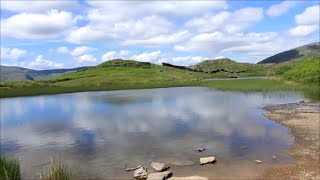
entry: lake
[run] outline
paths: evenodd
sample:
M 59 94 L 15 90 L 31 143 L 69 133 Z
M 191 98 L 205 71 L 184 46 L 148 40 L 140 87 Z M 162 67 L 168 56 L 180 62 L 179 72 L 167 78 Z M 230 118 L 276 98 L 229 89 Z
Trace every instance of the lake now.
M 301 93 L 295 92 L 246 93 L 227 91 L 220 91 L 199 87 L 182 87 L 180 88 L 169 88 L 96 92 L 89 92 L 43 96 L 8 98 L 0 99 L 1 105 L 1 153 L 18 157 L 22 167 L 22 177 L 27 178 L 35 178 L 37 173 L 50 162 L 51 157 L 62 160 L 69 166 L 75 178 L 110 178 L 131 179 L 133 172 L 126 172 L 125 168 L 146 165 L 151 171 L 150 164 L 153 160 L 170 164 L 174 176 L 183 176 L 198 175 L 213 178 L 255 178 L 270 166 L 281 166 L 293 162 L 286 152 L 294 140 L 288 129 L 264 117 L 262 107 L 271 104 L 295 102 L 307 99 Z M 199 157 L 213 155 L 218 159 L 215 164 L 199 166 Z M 204 152 L 197 152 L 197 148 L 207 148 Z M 262 164 L 255 164 L 256 159 L 263 160 Z M 273 160 L 271 156 L 276 156 L 278 160 Z M 240 147 L 246 146 L 247 150 Z

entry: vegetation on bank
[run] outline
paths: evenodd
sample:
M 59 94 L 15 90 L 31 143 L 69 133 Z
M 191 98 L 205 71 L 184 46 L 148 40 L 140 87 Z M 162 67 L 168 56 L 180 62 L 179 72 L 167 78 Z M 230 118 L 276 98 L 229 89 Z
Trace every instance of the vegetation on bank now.
M 42 180 L 70 180 L 71 178 L 71 174 L 66 166 L 59 161 L 51 159 L 51 164 L 48 168 L 43 170 L 39 175 L 39 179 Z
M 318 58 L 309 58 L 311 59 L 306 59 L 296 64 L 298 65 L 293 66 L 283 73 L 283 77 L 288 80 L 296 81 L 298 82 L 310 84 L 315 84 L 320 85 L 320 59 Z
M 61 161 L 59 161 L 51 159 L 51 163 L 49 167 L 40 172 L 38 178 L 41 180 L 70 180 L 71 178 L 71 174 L 68 169 L 66 165 L 62 164 Z M 21 172 L 19 161 L 17 158 L 9 158 L 2 156 L 0 156 L 0 179 L 3 180 L 19 180 L 21 179 L 21 175 L 20 170 Z
M 20 167 L 18 159 L 14 158 L 9 158 L 2 156 L 0 156 L 0 179 L 3 180 L 20 180 L 21 178 L 20 171 Z

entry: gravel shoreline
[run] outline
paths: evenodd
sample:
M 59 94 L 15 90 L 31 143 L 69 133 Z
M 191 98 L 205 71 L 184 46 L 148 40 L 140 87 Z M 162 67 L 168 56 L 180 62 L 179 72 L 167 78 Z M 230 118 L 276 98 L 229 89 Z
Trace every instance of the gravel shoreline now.
M 289 150 L 288 152 L 290 156 L 296 159 L 294 163 L 284 167 L 276 168 L 272 168 L 266 171 L 262 178 L 264 179 L 320 179 L 320 102 L 311 103 L 301 102 L 298 103 L 294 103 L 274 105 L 268 106 L 263 109 L 267 112 L 263 114 L 268 118 L 276 122 L 289 128 L 295 139 L 294 144 Z

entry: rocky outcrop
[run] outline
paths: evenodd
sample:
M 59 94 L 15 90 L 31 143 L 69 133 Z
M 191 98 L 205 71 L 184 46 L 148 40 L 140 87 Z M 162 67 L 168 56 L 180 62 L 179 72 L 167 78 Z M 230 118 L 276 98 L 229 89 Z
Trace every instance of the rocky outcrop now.
M 149 176 L 148 175 L 147 168 L 145 167 L 141 167 L 135 171 L 133 176 L 136 178 L 145 179 Z

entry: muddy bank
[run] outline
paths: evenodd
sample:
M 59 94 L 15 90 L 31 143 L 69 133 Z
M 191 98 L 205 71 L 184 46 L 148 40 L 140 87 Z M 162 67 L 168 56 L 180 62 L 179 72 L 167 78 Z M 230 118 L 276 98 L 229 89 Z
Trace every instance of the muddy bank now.
M 295 163 L 289 165 L 284 167 L 276 168 L 272 168 L 265 173 L 263 179 L 320 179 L 320 162 L 319 158 L 320 154 L 320 132 L 320 102 L 314 103 L 309 103 L 301 102 L 299 103 L 295 103 L 275 105 L 268 106 L 264 108 L 266 111 L 265 116 L 272 120 L 289 128 L 295 139 L 294 144 L 289 151 L 289 155 L 296 159 Z

